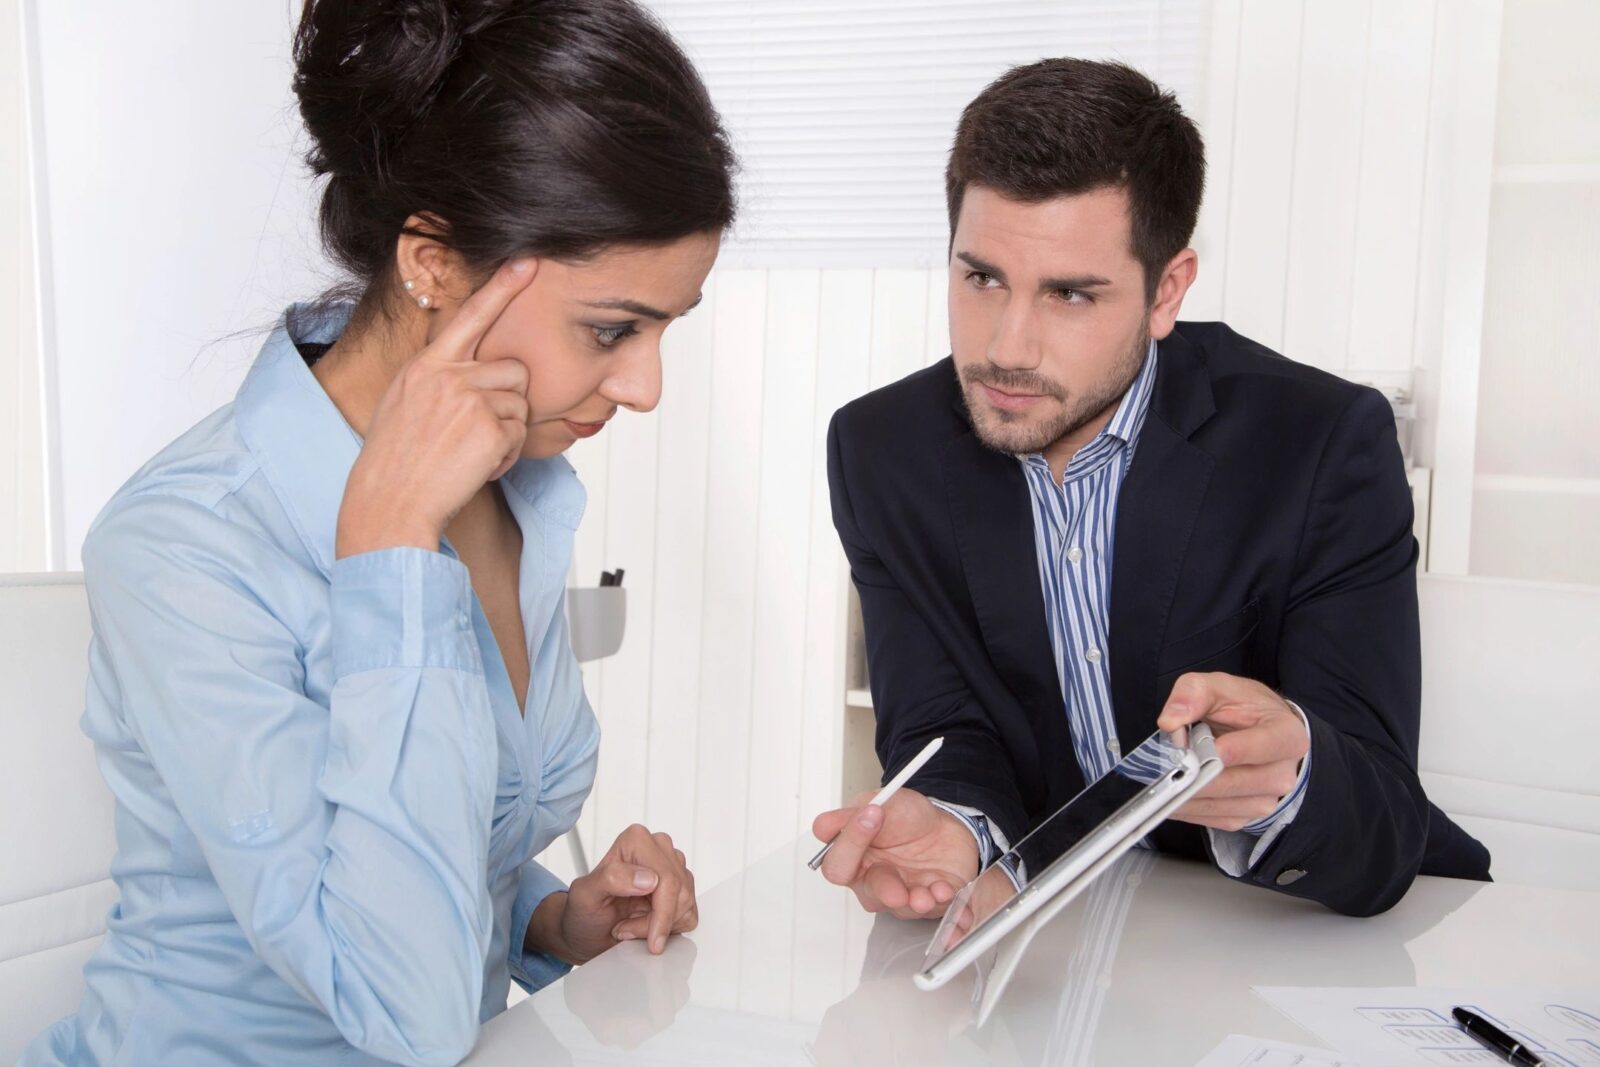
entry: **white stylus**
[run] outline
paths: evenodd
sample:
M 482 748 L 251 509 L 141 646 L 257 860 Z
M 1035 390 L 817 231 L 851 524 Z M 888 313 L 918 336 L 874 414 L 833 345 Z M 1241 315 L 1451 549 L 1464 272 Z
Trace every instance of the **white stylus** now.
M 941 736 L 933 739 L 907 764 L 869 801 L 869 805 L 882 806 L 919 770 L 938 752 L 945 738 Z M 840 836 L 837 832 L 808 863 L 808 867 L 813 870 L 818 869 L 829 851 Z

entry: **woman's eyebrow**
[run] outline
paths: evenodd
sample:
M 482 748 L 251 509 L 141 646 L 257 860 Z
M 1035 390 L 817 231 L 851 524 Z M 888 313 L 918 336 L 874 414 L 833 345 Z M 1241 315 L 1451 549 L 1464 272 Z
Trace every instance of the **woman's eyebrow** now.
M 665 321 L 673 318 L 673 314 L 631 299 L 615 298 L 596 301 L 585 302 L 586 306 L 599 309 L 620 310 L 659 321 Z M 703 292 L 686 308 L 684 313 L 699 305 L 703 298 Z

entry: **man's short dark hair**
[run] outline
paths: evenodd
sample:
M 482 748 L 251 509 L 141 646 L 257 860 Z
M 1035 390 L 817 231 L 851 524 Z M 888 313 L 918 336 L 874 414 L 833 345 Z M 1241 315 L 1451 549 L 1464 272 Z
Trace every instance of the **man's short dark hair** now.
M 1124 188 L 1130 203 L 1133 254 L 1143 267 L 1147 298 L 1152 300 L 1162 271 L 1171 258 L 1188 245 L 1196 223 L 1204 185 L 1204 148 L 1199 132 L 1172 95 L 1143 74 L 1124 64 L 1069 58 L 1054 58 L 1011 69 L 985 88 L 962 112 L 946 172 L 947 205 L 953 237 L 967 186 L 978 183 L 1016 201 L 1035 202 L 1110 186 Z

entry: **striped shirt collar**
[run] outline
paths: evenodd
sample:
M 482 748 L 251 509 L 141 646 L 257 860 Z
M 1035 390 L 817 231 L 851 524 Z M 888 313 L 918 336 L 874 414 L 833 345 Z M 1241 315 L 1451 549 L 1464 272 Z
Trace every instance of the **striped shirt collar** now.
M 1070 480 L 1097 467 L 1107 456 L 1125 448 L 1131 456 L 1149 409 L 1156 375 L 1157 343 L 1153 338 L 1149 343 L 1145 359 L 1138 374 L 1105 427 L 1086 445 L 1075 454 L 1066 469 L 1065 479 Z M 1049 471 L 1048 462 L 1042 453 L 1032 453 L 1016 457 L 1027 467 Z

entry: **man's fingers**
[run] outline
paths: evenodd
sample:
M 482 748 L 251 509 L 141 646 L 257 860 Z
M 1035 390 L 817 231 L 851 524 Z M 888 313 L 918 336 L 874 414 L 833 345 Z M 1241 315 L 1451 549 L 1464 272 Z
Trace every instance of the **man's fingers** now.
M 821 813 L 814 819 L 812 831 L 818 841 L 825 842 L 832 839 L 854 815 L 858 812 L 858 808 L 840 808 Z
M 901 909 L 909 903 L 910 892 L 899 872 L 888 864 L 876 864 L 866 869 L 862 877 L 867 886 L 884 907 L 891 909 Z
M 932 894 L 931 889 L 925 886 L 917 885 L 910 887 L 908 895 L 908 903 L 911 911 L 920 916 L 925 916 L 936 908 L 939 903 Z
M 1182 675 L 1176 682 L 1156 723 L 1158 730 L 1169 731 L 1201 721 L 1217 701 L 1218 695 L 1211 675 L 1195 673 Z
M 1245 797 L 1268 795 L 1281 798 L 1292 790 L 1298 778 L 1296 762 L 1287 760 L 1263 765 L 1243 765 L 1228 767 L 1196 795 L 1196 799 L 1211 799 Z
M 538 269 L 538 259 L 522 258 L 504 263 L 488 281 L 468 298 L 430 346 L 440 357 L 453 361 L 466 361 L 475 358 L 478 344 L 512 300 L 530 284 Z
M 821 869 L 827 880 L 835 884 L 846 885 L 854 883 L 860 876 L 861 860 L 883 823 L 883 810 L 880 806 L 870 805 L 858 810 L 854 817 L 845 821 L 833 846 L 824 859 Z
M 1239 705 L 1244 711 L 1246 720 L 1237 725 L 1248 725 L 1259 718 L 1261 707 L 1270 705 L 1276 700 L 1271 690 L 1255 680 L 1225 673 L 1187 673 L 1177 680 L 1157 721 L 1157 729 L 1168 731 L 1206 719 L 1210 719 L 1226 705 Z
M 1283 714 L 1264 717 L 1260 723 L 1251 727 L 1217 734 L 1215 738 L 1216 750 L 1225 767 L 1265 765 L 1289 761 L 1297 763 L 1305 754 L 1309 746 L 1309 739 L 1305 727 L 1294 713 L 1286 709 Z
M 1191 816 L 1184 813 L 1180 810 L 1174 817 L 1181 821 L 1213 829 L 1229 832 L 1237 832 L 1256 820 L 1242 816 L 1234 817 L 1221 817 Z
M 1193 799 L 1183 806 L 1177 814 L 1181 819 L 1202 818 L 1230 819 L 1241 818 L 1247 823 L 1271 815 L 1281 801 L 1275 796 L 1262 796 L 1212 799 Z

